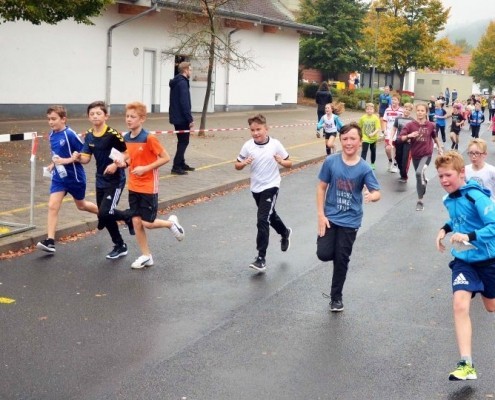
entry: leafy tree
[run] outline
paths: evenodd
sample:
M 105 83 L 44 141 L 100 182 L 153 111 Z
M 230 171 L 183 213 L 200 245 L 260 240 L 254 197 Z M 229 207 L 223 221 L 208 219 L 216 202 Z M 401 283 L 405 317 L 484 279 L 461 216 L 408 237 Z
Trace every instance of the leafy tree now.
M 469 74 L 473 77 L 476 82 L 486 81 L 490 87 L 495 86 L 495 22 L 490 22 L 485 33 L 482 37 L 477 47 L 473 50 L 471 63 L 469 67 Z
M 466 39 L 456 39 L 454 43 L 455 45 L 461 49 L 461 54 L 470 54 L 473 49 L 473 47 L 468 43 Z
M 114 0 L 0 0 L 0 22 L 4 22 L 22 20 L 28 21 L 36 25 L 43 23 L 55 24 L 63 20 L 72 18 L 79 23 L 92 24 L 90 17 L 94 17 L 100 15 L 107 5 L 114 3 Z
M 359 70 L 367 60 L 357 43 L 361 38 L 364 20 L 368 6 L 364 1 L 358 0 L 301 0 L 298 22 L 324 27 L 327 31 L 322 35 L 303 36 L 300 41 L 300 63 L 306 67 L 320 70 L 328 77 L 334 77 L 340 72 Z
M 437 34 L 444 28 L 451 8 L 444 9 L 441 0 L 378 0 L 371 5 L 367 21 L 367 25 L 364 30 L 365 39 L 362 43 L 363 48 L 372 48 L 371 42 L 376 36 L 377 46 L 376 65 L 380 71 L 396 71 L 400 78 L 400 85 L 402 89 L 406 72 L 411 68 L 420 69 L 427 68 L 436 70 L 452 66 L 454 62 L 454 58 L 460 54 L 460 48 L 454 45 L 446 38 L 436 40 Z M 376 11 L 377 7 L 384 8 L 380 14 Z M 379 24 L 376 18 L 380 18 Z
M 179 0 L 178 5 L 182 15 L 178 20 L 183 26 L 177 28 L 175 36 L 177 44 L 166 51 L 169 55 L 183 54 L 189 57 L 207 61 L 207 86 L 202 110 L 199 135 L 203 136 L 206 125 L 206 117 L 212 88 L 213 72 L 215 62 L 222 64 L 228 64 L 239 70 L 253 68 L 257 66 L 250 55 L 239 52 L 237 42 L 231 40 L 223 28 L 222 20 L 219 16 L 220 10 L 239 10 L 242 6 L 244 0 L 199 0 L 195 1 L 185 0 Z M 157 0 L 158 4 L 167 2 Z

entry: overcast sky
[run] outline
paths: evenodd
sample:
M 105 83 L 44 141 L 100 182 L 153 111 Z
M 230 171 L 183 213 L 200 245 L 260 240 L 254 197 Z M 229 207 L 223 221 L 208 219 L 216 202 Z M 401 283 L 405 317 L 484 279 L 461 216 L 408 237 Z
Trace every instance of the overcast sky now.
M 445 7 L 451 7 L 450 18 L 449 16 L 448 24 L 461 24 L 475 21 L 491 17 L 495 18 L 495 0 L 441 0 Z

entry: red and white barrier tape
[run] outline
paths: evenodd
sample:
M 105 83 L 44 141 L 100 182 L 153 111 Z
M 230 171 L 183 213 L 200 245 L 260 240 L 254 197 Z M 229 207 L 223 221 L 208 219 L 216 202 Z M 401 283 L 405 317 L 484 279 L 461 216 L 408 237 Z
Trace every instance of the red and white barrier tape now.
M 199 130 L 201 129 L 187 130 L 149 130 L 150 133 L 155 135 L 162 134 L 186 133 L 213 132 L 239 131 L 244 130 L 249 130 L 249 127 L 238 127 L 236 128 L 218 128 Z M 0 143 L 5 142 L 17 141 L 26 140 L 30 140 L 36 137 L 39 138 L 41 137 L 47 140 L 48 136 L 46 135 L 39 135 L 35 132 L 25 132 L 27 133 L 11 134 L 4 134 L 0 135 Z M 295 124 L 279 125 L 275 125 L 269 126 L 270 129 L 289 128 L 294 127 L 313 126 L 317 124 L 311 123 L 307 123 Z M 81 134 L 78 135 L 82 136 Z

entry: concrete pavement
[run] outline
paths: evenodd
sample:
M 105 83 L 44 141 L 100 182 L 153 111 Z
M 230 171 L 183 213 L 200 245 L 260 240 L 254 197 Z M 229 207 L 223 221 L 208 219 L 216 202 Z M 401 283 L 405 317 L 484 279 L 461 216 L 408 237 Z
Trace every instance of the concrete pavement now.
M 208 116 L 206 129 L 225 129 L 244 128 L 240 130 L 207 132 L 204 137 L 192 136 L 186 155 L 186 161 L 197 169 L 186 176 L 175 176 L 170 174 L 170 163 L 161 168 L 159 200 L 161 210 L 178 207 L 185 203 L 248 183 L 249 171 L 236 171 L 232 165 L 242 145 L 250 136 L 247 126 L 247 118 L 258 112 L 265 114 L 270 128 L 270 135 L 280 140 L 288 150 L 296 168 L 323 159 L 325 155 L 323 139 L 317 139 L 315 135 L 316 111 L 315 107 L 300 106 L 296 108 L 271 110 L 217 113 Z M 31 141 L 15 141 L 0 144 L 0 180 L 2 184 L 0 195 L 0 228 L 14 230 L 13 224 L 30 224 L 30 207 Z M 39 141 L 35 166 L 34 221 L 35 228 L 5 236 L 0 236 L 0 254 L 23 249 L 29 252 L 38 241 L 46 238 L 46 216 L 50 181 L 42 176 L 42 167 L 50 162 L 49 143 L 47 139 L 48 125 L 44 119 L 29 121 L 0 121 L 0 134 L 24 133 L 34 131 L 43 136 Z M 65 236 L 86 232 L 96 228 L 96 216 L 77 210 L 70 195 L 65 200 L 59 215 L 56 242 Z M 173 129 L 166 114 L 152 114 L 144 125 L 148 130 L 164 131 Z M 87 199 L 95 202 L 94 179 L 95 165 L 93 161 L 85 167 L 88 178 Z M 176 146 L 176 134 L 162 133 L 157 135 L 173 159 Z M 80 134 L 90 126 L 86 119 L 71 119 L 69 114 L 68 125 Z M 109 121 L 109 125 L 122 131 L 126 129 L 123 115 L 113 115 Z M 342 117 L 346 123 L 358 119 L 362 112 L 346 111 Z M 127 208 L 127 193 L 123 193 L 119 208 Z M 199 125 L 200 116 L 195 114 L 195 119 Z

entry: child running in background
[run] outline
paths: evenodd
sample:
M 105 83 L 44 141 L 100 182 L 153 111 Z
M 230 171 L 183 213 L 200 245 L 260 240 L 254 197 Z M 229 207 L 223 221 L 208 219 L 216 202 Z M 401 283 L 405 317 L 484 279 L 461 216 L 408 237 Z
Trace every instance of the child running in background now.
M 373 170 L 375 169 L 376 153 L 376 144 L 378 140 L 381 129 L 381 125 L 378 116 L 374 113 L 375 109 L 374 103 L 366 103 L 365 109 L 366 113 L 360 118 L 358 124 L 361 129 L 362 133 L 362 147 L 361 156 L 365 161 L 367 157 L 368 148 L 370 149 L 371 159 L 371 166 Z
M 481 104 L 478 100 L 475 104 L 475 110 L 470 114 L 469 118 L 469 122 L 471 129 L 471 136 L 474 138 L 478 138 L 481 126 L 485 119 L 484 115 L 481 110 Z
M 448 264 L 452 272 L 451 277 L 453 296 L 453 303 L 454 323 L 460 359 L 455 370 L 449 374 L 449 380 L 453 381 L 477 379 L 477 373 L 474 367 L 472 352 L 472 324 L 470 316 L 470 308 L 472 300 L 477 293 L 481 293 L 481 299 L 487 312 L 495 312 L 495 206 L 488 190 L 480 187 L 477 183 L 469 180 L 466 184 L 464 161 L 459 153 L 452 150 L 434 160 L 439 180 L 441 185 L 448 194 L 442 200 L 449 213 L 449 219 L 440 230 L 436 238 L 436 247 L 441 252 L 445 252 L 445 245 L 443 241 L 448 233 L 452 233 L 449 241 L 453 245 L 450 251 L 454 259 Z
M 402 141 L 400 137 L 400 133 L 405 125 L 413 120 L 411 114 L 414 106 L 410 103 L 405 103 L 403 107 L 404 115 L 395 119 L 394 126 L 394 137 L 396 137 L 395 144 L 395 160 L 398 166 L 399 172 L 400 173 L 399 182 L 403 183 L 407 183 L 408 177 L 408 172 L 410 164 L 411 157 L 410 156 L 410 140 Z
M 324 161 L 318 176 L 319 182 L 316 187 L 318 232 L 317 241 L 317 257 L 322 261 L 333 261 L 333 271 L 330 298 L 330 311 L 335 312 L 340 312 L 344 310 L 343 299 L 343 289 L 354 242 L 363 217 L 363 203 L 375 202 L 380 199 L 380 186 L 370 166 L 359 155 L 362 139 L 362 133 L 357 123 L 350 123 L 343 127 L 340 134 L 342 153 L 328 156 Z
M 257 207 L 257 235 L 256 242 L 258 254 L 249 267 L 261 273 L 266 272 L 266 263 L 265 259 L 269 241 L 270 227 L 271 225 L 281 237 L 281 251 L 285 252 L 289 250 L 292 230 L 286 226 L 275 210 L 281 180 L 279 165 L 288 169 L 293 165 L 285 148 L 278 140 L 268 136 L 268 129 L 265 116 L 258 114 L 248 119 L 252 138 L 243 145 L 235 163 L 235 170 L 241 170 L 250 165 L 250 188 Z
M 47 225 L 47 239 L 37 243 L 36 247 L 41 250 L 52 253 L 56 253 L 55 242 L 55 236 L 59 213 L 63 199 L 68 192 L 71 195 L 77 208 L 82 211 L 85 211 L 97 214 L 98 210 L 96 204 L 85 200 L 86 184 L 86 177 L 84 169 L 80 163 L 75 161 L 72 157 L 73 151 L 80 151 L 83 147 L 83 143 L 77 134 L 71 128 L 66 125 L 67 119 L 67 113 L 65 108 L 59 105 L 55 105 L 48 108 L 47 113 L 48 123 L 51 130 L 49 136 L 52 158 L 52 162 L 47 168 L 52 175 L 50 190 L 50 195 L 48 204 Z
M 145 229 L 168 228 L 177 240 L 181 241 L 184 237 L 184 230 L 175 215 L 171 215 L 167 220 L 157 218 L 158 206 L 159 168 L 170 161 L 170 157 L 166 150 L 155 136 L 142 128 L 146 118 L 147 112 L 145 104 L 138 102 L 134 102 L 126 105 L 126 125 L 131 130 L 123 135 L 128 151 L 124 166 L 129 166 L 129 179 L 128 183 L 130 211 L 137 241 L 142 254 L 131 264 L 131 268 L 138 269 L 154 265 L 147 238 Z
M 447 114 L 446 110 L 444 108 L 444 102 L 438 99 L 435 103 L 435 113 L 436 131 L 437 137 L 440 130 L 442 141 L 444 144 L 446 141 L 446 133 L 445 131 Z
M 394 143 L 395 139 L 394 135 L 395 131 L 394 127 L 395 119 L 403 116 L 403 110 L 400 106 L 400 98 L 398 94 L 392 95 L 391 105 L 386 109 L 382 119 L 382 128 L 385 134 L 384 140 L 385 144 L 385 149 L 387 157 L 389 162 L 387 171 L 393 173 L 399 172 L 397 165 L 394 160 L 395 158 Z
M 489 125 L 491 129 L 492 133 L 492 139 L 491 137 L 492 142 L 495 142 L 495 112 L 494 112 L 492 117 L 490 121 L 490 125 Z M 495 99 L 494 100 L 495 102 Z
M 471 179 L 475 181 L 481 186 L 491 191 L 491 196 L 495 201 L 495 166 L 492 165 L 486 162 L 487 152 L 487 143 L 482 139 L 477 138 L 470 141 L 468 145 L 468 150 L 467 152 L 472 164 L 466 165 L 465 170 L 466 180 Z
M 329 103 L 325 105 L 325 113 L 320 120 L 317 126 L 317 130 L 323 129 L 325 139 L 326 147 L 326 154 L 328 155 L 335 151 L 335 139 L 343 124 L 338 115 L 333 113 L 333 104 Z
M 451 149 L 458 150 L 460 132 L 465 120 L 462 111 L 462 103 L 455 103 L 453 106 L 450 133 L 450 137 L 452 144 Z
M 410 140 L 410 148 L 412 160 L 416 175 L 416 187 L 418 198 L 416 206 L 416 211 L 424 211 L 424 205 L 423 198 L 426 192 L 426 188 L 428 181 L 425 172 L 431 160 L 434 148 L 433 143 L 436 143 L 439 154 L 443 154 L 443 148 L 435 132 L 435 127 L 434 123 L 430 122 L 427 117 L 428 111 L 428 105 L 421 103 L 415 106 L 416 112 L 416 119 L 405 125 L 400 134 L 401 140 L 404 142 Z

